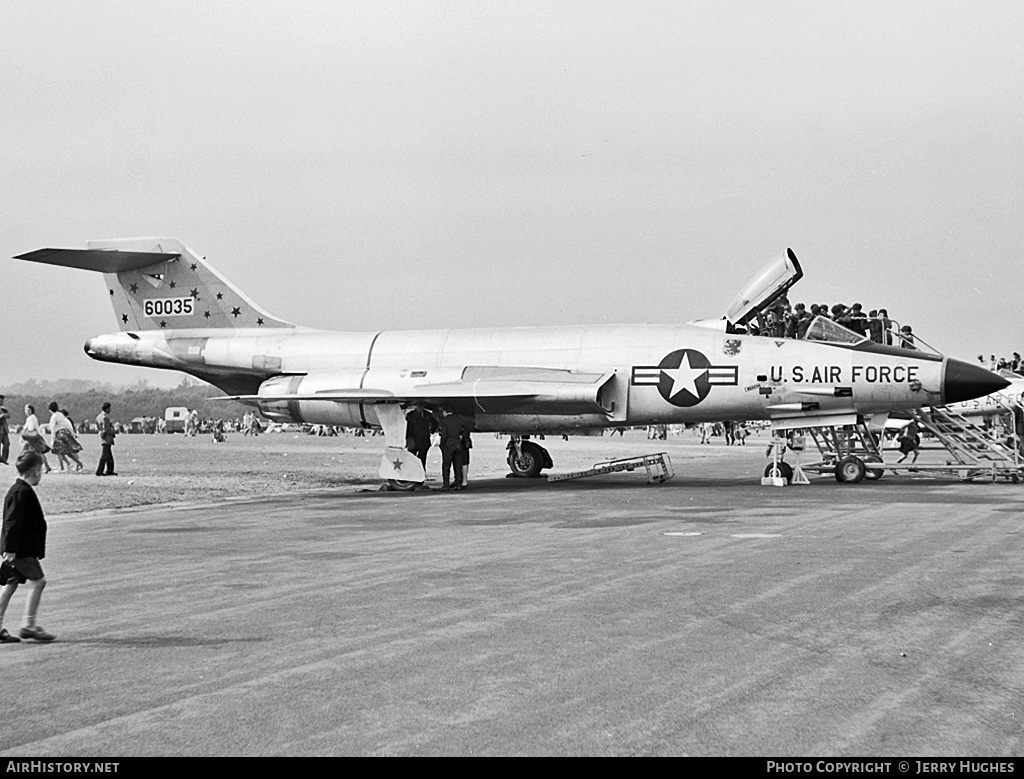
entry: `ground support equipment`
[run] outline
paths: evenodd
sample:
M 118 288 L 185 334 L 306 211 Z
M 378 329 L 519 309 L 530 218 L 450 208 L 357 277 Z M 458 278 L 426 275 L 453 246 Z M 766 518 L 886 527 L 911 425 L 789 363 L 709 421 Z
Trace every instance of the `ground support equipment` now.
M 863 418 L 859 417 L 853 425 L 814 427 L 790 431 L 790 447 L 799 452 L 803 445 L 795 446 L 793 442 L 809 435 L 815 444 L 821 460 L 802 465 L 798 458 L 796 470 L 780 461 L 782 455 L 776 455 L 775 460 L 766 467 L 765 478 L 770 476 L 769 469 L 780 468 L 789 483 L 807 484 L 804 472 L 834 475 L 838 482 L 857 483 L 864 479 L 876 480 L 882 477 L 884 465 L 879 439 L 868 427 Z
M 673 477 L 674 473 L 667 453 L 660 453 L 617 459 L 596 464 L 591 469 L 563 474 L 550 474 L 546 476 L 549 482 L 569 480 L 610 473 L 627 471 L 631 472 L 643 468 L 647 469 L 648 483 L 662 483 Z
M 951 472 L 963 480 L 986 479 L 993 481 L 1001 479 L 1019 483 L 1024 476 L 1024 464 L 1016 431 L 1012 429 L 1009 436 L 997 435 L 995 425 L 987 429 L 945 407 L 934 407 L 910 412 L 922 431 L 930 433 L 950 455 L 945 464 L 907 463 L 885 465 L 888 470 L 928 471 Z
M 815 442 L 822 458 L 820 462 L 803 465 L 805 471 L 834 474 L 837 481 L 855 483 L 863 479 L 874 480 L 880 479 L 885 471 L 917 473 L 934 472 L 952 474 L 963 480 L 986 479 L 994 482 L 1001 479 L 1019 483 L 1024 477 L 1024 459 L 1021 455 L 1020 443 L 1015 430 L 1008 436 L 996 435 L 994 427 L 988 430 L 945 407 L 935 407 L 909 412 L 922 431 L 929 433 L 951 456 L 943 463 L 925 463 L 905 461 L 901 463 L 884 463 L 879 440 L 861 420 L 854 426 L 811 428 L 805 430 Z
M 772 454 L 772 461 L 765 469 L 761 482 L 761 486 L 772 486 L 783 487 L 791 484 L 800 485 L 810 485 L 799 460 L 799 452 L 803 444 L 796 442 L 793 438 L 775 433 L 769 446 Z M 783 460 L 787 447 L 795 452 L 795 468 Z

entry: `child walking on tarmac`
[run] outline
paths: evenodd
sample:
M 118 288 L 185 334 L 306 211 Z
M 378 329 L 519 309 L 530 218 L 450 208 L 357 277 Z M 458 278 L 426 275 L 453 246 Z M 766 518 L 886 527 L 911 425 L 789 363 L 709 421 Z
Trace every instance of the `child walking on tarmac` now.
M 19 476 L 4 499 L 2 529 L 0 529 L 0 612 L 0 643 L 18 643 L 22 638 L 43 642 L 51 641 L 56 638 L 35 623 L 46 579 L 39 561 L 45 556 L 45 541 L 47 526 L 34 488 L 41 480 L 44 462 L 42 456 L 33 451 L 25 451 L 18 459 L 16 465 Z M 32 589 L 27 600 L 23 624 L 17 638 L 2 627 L 7 607 L 18 585 L 30 581 Z

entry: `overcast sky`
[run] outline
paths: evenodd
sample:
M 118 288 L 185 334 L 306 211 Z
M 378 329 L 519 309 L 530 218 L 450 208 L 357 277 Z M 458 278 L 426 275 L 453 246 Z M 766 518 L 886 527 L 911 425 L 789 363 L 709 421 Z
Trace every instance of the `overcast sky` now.
M 0 3 L 0 266 L 2 277 L 0 384 L 66 377 L 176 385 L 180 375 L 92 362 L 81 349 L 89 336 L 118 329 L 101 275 L 5 259 L 46 246 L 83 247 L 88 239 L 162 235 L 179 237 L 271 312 L 294 322 L 327 329 L 365 330 L 617 322 L 671 323 L 720 316 L 745 279 L 788 245 L 801 259 L 806 275 L 790 299 L 883 307 L 940 350 L 963 359 L 1024 350 L 1024 4 L 1017 2 L 522 2 L 98 2 Z

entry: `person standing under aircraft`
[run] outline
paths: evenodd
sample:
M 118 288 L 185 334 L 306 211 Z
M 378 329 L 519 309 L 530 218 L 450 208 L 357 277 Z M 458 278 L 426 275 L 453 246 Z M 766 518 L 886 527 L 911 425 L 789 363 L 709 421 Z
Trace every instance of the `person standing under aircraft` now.
M 468 488 L 468 476 L 470 457 L 470 450 L 472 447 L 471 433 L 472 423 L 463 416 L 463 420 L 465 425 L 462 437 L 462 455 L 463 459 L 462 466 L 462 478 L 461 485 L 462 489 Z
M 39 560 L 45 557 L 45 543 L 47 527 L 39 501 L 34 490 L 42 478 L 43 456 L 33 451 L 25 451 L 19 457 L 16 464 L 19 476 L 6 495 L 3 508 L 3 523 L 0 532 L 0 558 L 3 572 L 0 579 L 0 643 L 18 643 L 22 638 L 45 642 L 52 641 L 55 637 L 36 624 L 39 605 L 46 580 Z M 24 623 L 17 639 L 2 628 L 2 622 L 11 599 L 18 586 L 27 581 L 32 581 L 32 590 L 26 604 Z
M 428 454 L 431 443 L 431 436 L 438 428 L 438 424 L 435 418 L 419 403 L 413 405 L 406 416 L 406 450 L 418 456 L 425 469 Z
M 442 418 L 439 425 L 440 439 L 440 446 L 442 454 L 442 489 L 462 490 L 463 434 L 466 425 L 465 420 L 459 415 L 455 414 L 451 407 L 445 405 L 442 409 Z M 450 482 L 450 475 L 454 468 L 454 482 Z
M 912 421 L 903 430 L 898 440 L 900 451 L 903 455 L 896 463 L 901 463 L 906 459 L 908 455 L 913 454 L 912 462 L 916 463 L 919 454 L 920 440 L 919 428 L 916 421 Z
M 96 421 L 99 436 L 101 440 L 101 457 L 96 469 L 96 476 L 116 476 L 117 474 L 114 470 L 114 459 L 112 453 L 116 431 L 109 415 L 111 407 L 110 402 L 104 402 L 101 407 L 101 413 L 97 416 Z

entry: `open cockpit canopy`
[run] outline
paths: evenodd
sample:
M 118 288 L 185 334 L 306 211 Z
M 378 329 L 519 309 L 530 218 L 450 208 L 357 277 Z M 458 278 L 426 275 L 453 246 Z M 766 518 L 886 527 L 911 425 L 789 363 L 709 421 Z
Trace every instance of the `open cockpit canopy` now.
M 803 276 L 803 272 L 793 250 L 787 249 L 768 263 L 741 289 L 728 308 L 725 317 L 731 327 L 743 325 L 763 314 Z

